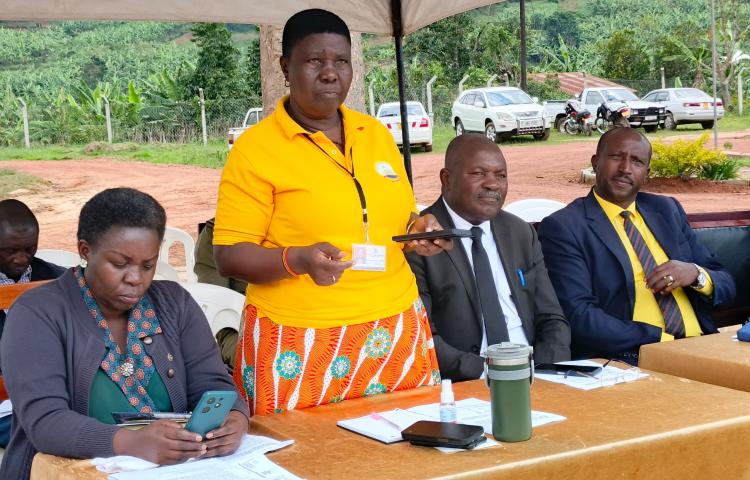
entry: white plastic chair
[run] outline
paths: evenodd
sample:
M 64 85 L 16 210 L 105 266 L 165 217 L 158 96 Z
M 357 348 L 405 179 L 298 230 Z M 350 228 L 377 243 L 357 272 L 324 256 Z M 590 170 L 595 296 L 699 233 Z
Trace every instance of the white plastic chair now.
M 241 318 L 245 303 L 245 296 L 233 290 L 223 287 L 211 284 L 195 282 L 181 284 L 191 295 L 202 309 L 210 325 L 211 331 L 214 336 L 223 328 L 229 327 L 239 331 Z
M 523 199 L 506 205 L 502 208 L 506 211 L 519 217 L 528 222 L 539 222 L 547 216 L 566 206 L 563 202 L 547 199 Z
M 41 259 L 65 268 L 69 268 L 79 265 L 81 260 L 78 253 L 61 250 L 49 249 L 39 249 L 35 256 Z M 180 281 L 178 272 L 171 266 L 165 262 L 159 261 L 156 268 L 154 279 L 159 280 L 169 280 L 177 282 Z
M 161 261 L 157 261 L 156 271 L 154 276 L 154 280 L 167 280 L 176 282 L 180 283 L 179 273 L 170 265 Z
M 40 259 L 52 263 L 61 267 L 68 268 L 76 266 L 80 264 L 81 259 L 78 253 L 63 250 L 51 249 L 38 249 L 35 256 Z
M 194 271 L 195 261 L 195 242 L 191 235 L 179 228 L 166 226 L 164 238 L 159 254 L 160 259 L 162 263 L 169 264 L 169 251 L 172 244 L 177 243 L 182 243 L 184 249 L 186 269 L 187 279 L 188 282 L 198 282 L 197 276 Z

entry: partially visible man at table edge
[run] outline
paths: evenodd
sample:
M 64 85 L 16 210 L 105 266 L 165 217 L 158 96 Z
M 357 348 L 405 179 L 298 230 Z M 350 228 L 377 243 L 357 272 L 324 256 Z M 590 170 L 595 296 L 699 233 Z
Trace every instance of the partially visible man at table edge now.
M 639 192 L 647 180 L 652 152 L 648 139 L 634 128 L 615 128 L 601 137 L 591 161 L 596 175 L 596 183 L 587 196 L 576 200 L 543 220 L 538 232 L 552 282 L 572 329 L 573 358 L 612 357 L 637 365 L 639 347 L 644 344 L 717 332 L 709 315 L 710 309 L 731 303 L 735 295 L 735 284 L 730 274 L 698 240 L 688 223 L 684 210 L 675 198 Z
M 247 282 L 234 278 L 221 276 L 216 267 L 213 248 L 213 235 L 215 218 L 208 219 L 199 234 L 195 252 L 195 262 L 194 271 L 199 282 L 211 284 L 228 288 L 245 295 Z M 219 346 L 222 358 L 231 375 L 236 355 L 236 348 L 238 340 L 238 331 L 226 326 L 216 333 L 216 339 Z
M 33 212 L 21 201 L 14 199 L 0 200 L 0 285 L 8 285 L 35 281 L 55 279 L 64 273 L 65 269 L 36 257 L 39 235 L 39 224 Z M 0 447 L 6 448 L 10 437 L 12 415 L 0 418 Z M 4 327 L 7 310 L 0 310 L 0 339 Z
M 432 213 L 445 228 L 471 229 L 477 238 L 463 238 L 452 250 L 430 257 L 407 254 L 407 259 L 417 279 L 417 285 L 429 317 L 442 377 L 458 381 L 480 378 L 484 370 L 484 356 L 488 345 L 506 341 L 534 347 L 534 359 L 538 364 L 570 360 L 570 330 L 549 279 L 536 233 L 532 225 L 501 209 L 508 190 L 507 168 L 504 156 L 495 143 L 479 134 L 468 134 L 454 138 L 447 148 L 444 168 L 440 171 L 441 197 L 423 212 Z

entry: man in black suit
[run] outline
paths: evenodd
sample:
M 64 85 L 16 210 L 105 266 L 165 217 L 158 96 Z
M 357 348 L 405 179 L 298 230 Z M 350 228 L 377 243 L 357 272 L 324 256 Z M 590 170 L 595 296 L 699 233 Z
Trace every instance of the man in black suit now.
M 612 357 L 637 365 L 640 345 L 717 332 L 709 314 L 714 308 L 732 303 L 735 295 L 735 284 L 730 274 L 699 241 L 687 222 L 686 214 L 677 200 L 670 197 L 640 192 L 648 177 L 652 152 L 651 144 L 641 132 L 629 128 L 616 128 L 603 135 L 591 160 L 596 176 L 596 184 L 586 197 L 579 198 L 542 221 L 539 234 L 552 281 L 573 332 L 572 350 L 575 358 Z
M 55 279 L 65 271 L 62 267 L 49 263 L 35 257 L 38 243 L 39 229 L 38 221 L 28 207 L 23 203 L 14 199 L 0 200 L 0 285 L 6 285 L 41 280 Z M 0 447 L 5 447 L 9 439 L 11 416 L 7 416 L 0 419 Z M 4 327 L 6 312 L 0 308 L 0 337 Z
M 570 356 L 570 328 L 563 314 L 548 276 L 535 230 L 528 223 L 501 209 L 507 193 L 507 171 L 505 159 L 496 144 L 481 135 L 470 134 L 457 137 L 448 145 L 444 167 L 440 172 L 442 196 L 425 211 L 432 213 L 444 227 L 472 230 L 473 237 L 454 241 L 454 249 L 429 258 L 407 253 L 407 258 L 416 277 L 420 295 L 428 312 L 442 377 L 459 381 L 479 378 L 483 374 L 484 354 L 488 345 L 505 341 L 533 346 L 535 363 L 547 363 L 568 360 Z

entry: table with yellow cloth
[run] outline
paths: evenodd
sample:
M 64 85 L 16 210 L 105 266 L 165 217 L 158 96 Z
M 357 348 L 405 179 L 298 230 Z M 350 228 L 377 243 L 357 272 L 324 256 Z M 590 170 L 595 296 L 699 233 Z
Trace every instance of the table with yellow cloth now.
M 524 480 L 584 478 L 588 480 L 622 478 L 750 478 L 750 467 L 745 450 L 750 440 L 750 394 L 655 373 L 646 379 L 589 391 L 584 391 L 539 380 L 532 386 L 532 409 L 565 415 L 568 420 L 536 428 L 530 441 L 502 445 L 477 451 L 445 454 L 433 449 L 401 443 L 386 445 L 337 427 L 335 421 L 399 407 L 404 408 L 439 401 L 439 387 L 426 387 L 256 418 L 252 422 L 252 433 L 283 439 L 294 438 L 294 445 L 267 455 L 270 459 L 295 474 L 308 479 L 331 478 L 383 479 L 404 478 L 486 478 Z M 67 460 L 47 455 L 36 455 L 31 479 L 102 479 L 106 477 L 80 460 Z M 488 399 L 489 392 L 483 380 L 454 384 L 456 399 L 472 397 Z
M 737 341 L 733 339 L 739 326 L 735 326 L 729 330 L 721 333 L 683 339 L 679 341 L 650 344 L 641 346 L 638 363 L 644 368 L 724 387 L 750 392 L 750 343 Z

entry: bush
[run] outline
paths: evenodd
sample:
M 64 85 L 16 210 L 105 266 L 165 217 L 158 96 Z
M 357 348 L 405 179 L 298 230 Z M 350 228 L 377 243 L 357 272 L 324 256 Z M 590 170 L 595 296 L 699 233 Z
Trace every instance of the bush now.
M 724 161 L 713 164 L 704 165 L 701 170 L 699 177 L 714 180 L 723 180 L 737 178 L 741 164 L 736 160 L 727 158 Z
M 539 98 L 540 102 L 545 100 L 558 99 L 566 99 L 571 96 L 560 89 L 560 82 L 556 75 L 547 74 L 543 83 L 532 80 L 527 81 L 527 93 L 533 97 L 535 96 Z
M 705 148 L 704 145 L 709 136 L 708 131 L 693 141 L 679 139 L 669 145 L 659 141 L 653 142 L 653 156 L 651 160 L 651 176 L 658 177 L 676 177 L 689 178 L 693 177 L 716 180 L 736 178 L 739 167 L 739 163 L 734 160 L 730 160 L 724 152 Z

